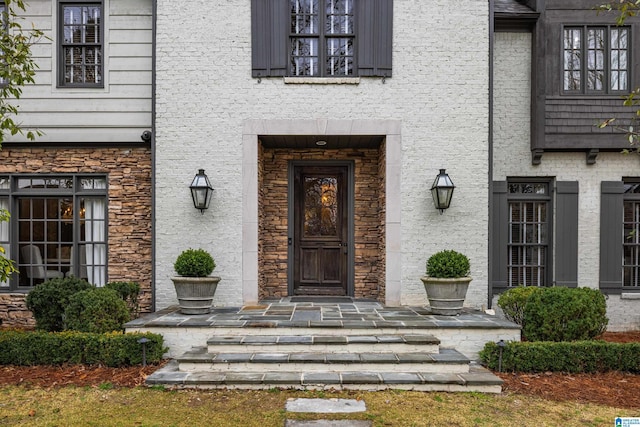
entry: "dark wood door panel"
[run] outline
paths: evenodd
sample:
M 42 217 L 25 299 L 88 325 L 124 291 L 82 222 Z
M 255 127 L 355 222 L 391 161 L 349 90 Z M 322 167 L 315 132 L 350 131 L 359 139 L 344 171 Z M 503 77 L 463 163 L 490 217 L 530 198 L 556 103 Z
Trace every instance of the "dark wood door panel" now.
M 294 294 L 316 295 L 346 295 L 347 289 L 348 223 L 347 218 L 348 184 L 348 168 L 344 166 L 296 166 L 294 172 L 294 198 L 293 202 L 294 216 L 294 262 Z

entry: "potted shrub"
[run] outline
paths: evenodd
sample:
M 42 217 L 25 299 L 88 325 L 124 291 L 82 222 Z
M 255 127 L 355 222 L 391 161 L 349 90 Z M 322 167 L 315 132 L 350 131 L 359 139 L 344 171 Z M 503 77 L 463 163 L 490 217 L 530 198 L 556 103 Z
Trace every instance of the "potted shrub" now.
M 220 277 L 210 276 L 216 266 L 215 262 L 211 255 L 206 251 L 202 249 L 187 249 L 178 256 L 174 264 L 175 272 L 179 275 L 172 278 L 180 307 L 180 312 L 184 314 L 205 314 L 209 313 L 212 305 L 214 296 Z
M 469 275 L 470 269 L 469 259 L 465 255 L 453 250 L 444 250 L 434 254 L 427 260 L 426 267 L 426 275 L 421 278 L 425 287 L 431 309 L 434 314 L 449 315 L 456 315 L 461 312 L 469 284 L 472 279 Z

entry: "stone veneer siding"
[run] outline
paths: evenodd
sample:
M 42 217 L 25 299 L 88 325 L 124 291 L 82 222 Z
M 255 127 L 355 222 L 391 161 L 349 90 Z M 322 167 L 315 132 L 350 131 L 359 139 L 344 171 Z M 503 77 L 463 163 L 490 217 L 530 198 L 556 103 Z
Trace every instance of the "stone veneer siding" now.
M 152 265 L 151 210 L 151 150 L 147 148 L 13 148 L 5 146 L 0 153 L 0 174 L 40 173 L 45 174 L 94 173 L 108 174 L 108 281 L 136 281 L 141 285 L 140 303 L 141 312 L 150 312 L 152 307 L 151 280 Z M 25 293 L 0 293 L 0 319 L 2 326 L 30 327 L 34 325 L 32 315 L 26 308 L 24 301 Z
M 372 298 L 384 301 L 384 244 L 384 195 L 384 167 L 379 165 L 381 149 L 344 149 L 338 150 L 304 149 L 299 150 L 285 149 L 269 149 L 259 148 L 258 176 L 259 181 L 259 298 L 287 296 L 288 210 L 288 163 L 292 160 L 350 160 L 354 162 L 355 199 L 354 212 L 355 254 L 355 267 L 354 296 L 360 298 Z

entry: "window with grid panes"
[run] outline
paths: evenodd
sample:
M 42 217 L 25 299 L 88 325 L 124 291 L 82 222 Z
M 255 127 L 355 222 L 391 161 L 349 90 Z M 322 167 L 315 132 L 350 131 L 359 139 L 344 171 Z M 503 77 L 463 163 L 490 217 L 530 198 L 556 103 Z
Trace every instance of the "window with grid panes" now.
M 353 0 L 290 0 L 291 9 L 290 76 L 354 76 L 354 9 Z
M 59 11 L 59 33 L 60 53 L 59 57 L 60 67 L 59 85 L 67 87 L 103 87 L 103 35 L 102 12 L 103 6 L 102 2 L 60 2 Z
M 106 285 L 107 277 L 107 181 L 105 176 L 66 175 L 62 176 L 0 176 L 0 208 L 8 210 L 11 214 L 10 223 L 0 223 L 0 244 L 5 249 L 6 255 L 15 261 L 20 273 L 13 276 L 10 281 L 0 284 L 0 291 L 26 290 L 46 280 L 71 276 L 81 277 L 98 286 Z
M 508 182 L 508 217 L 509 221 L 508 254 L 508 286 L 546 286 L 548 281 L 549 223 L 549 183 L 518 183 Z
M 573 26 L 564 28 L 563 37 L 563 88 L 565 93 L 605 94 L 628 91 L 630 84 L 630 31 L 629 27 L 604 26 Z
M 623 287 L 629 287 L 636 288 L 640 287 L 640 180 L 634 182 L 624 181 L 623 206 L 623 237 Z

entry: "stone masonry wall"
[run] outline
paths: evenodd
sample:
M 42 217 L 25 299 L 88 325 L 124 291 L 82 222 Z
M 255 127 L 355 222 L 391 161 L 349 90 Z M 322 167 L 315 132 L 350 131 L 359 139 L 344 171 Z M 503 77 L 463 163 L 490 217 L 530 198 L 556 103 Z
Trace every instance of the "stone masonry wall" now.
M 355 297 L 384 298 L 384 294 L 380 288 L 380 275 L 384 273 L 384 264 L 380 262 L 384 248 L 380 246 L 380 228 L 381 220 L 380 186 L 384 186 L 384 176 L 379 176 L 379 151 L 374 149 L 360 150 L 353 149 L 333 150 L 310 149 L 300 150 L 276 149 L 260 149 L 262 154 L 259 169 L 261 177 L 259 211 L 259 282 L 260 298 L 271 297 L 282 297 L 287 295 L 288 202 L 287 198 L 288 182 L 288 161 L 293 160 L 353 160 L 355 164 L 355 216 L 354 220 L 355 232 Z
M 38 173 L 49 174 L 82 173 L 103 173 L 108 175 L 108 281 L 135 281 L 141 284 L 141 312 L 150 312 L 152 307 L 151 284 L 152 261 L 151 256 L 151 150 L 147 148 L 13 148 L 4 146 L 0 154 L 0 174 Z M 3 326 L 33 326 L 33 320 L 30 312 L 26 310 L 23 293 L 0 293 L 0 320 Z

